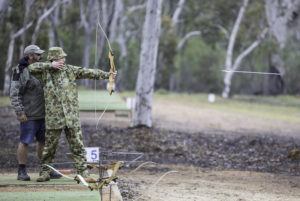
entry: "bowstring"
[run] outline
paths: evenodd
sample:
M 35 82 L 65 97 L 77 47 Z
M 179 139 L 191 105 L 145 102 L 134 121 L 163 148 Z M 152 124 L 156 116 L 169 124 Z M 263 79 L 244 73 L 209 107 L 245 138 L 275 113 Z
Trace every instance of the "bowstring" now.
M 96 40 L 95 57 L 95 67 L 96 65 L 97 50 L 98 44 L 97 45 L 98 32 L 98 28 L 100 28 L 107 42 L 109 49 L 110 52 L 113 53 L 112 48 L 110 42 L 106 33 L 101 25 L 100 21 L 99 12 L 98 13 L 97 19 L 96 34 Z M 98 129 L 98 125 L 102 117 L 106 111 L 108 107 L 111 104 L 109 103 L 108 102 L 104 110 L 100 116 L 99 115 L 98 121 L 97 118 L 96 109 L 96 79 L 95 81 L 95 87 L 94 85 L 95 91 L 95 96 L 94 94 L 95 102 L 95 120 L 96 122 L 97 119 L 97 122 L 96 125 L 96 130 Z
M 96 30 L 95 28 L 96 34 L 96 41 L 95 46 L 96 44 L 95 50 L 95 54 L 94 69 L 96 68 L 97 59 L 97 55 L 98 41 L 98 26 L 96 22 Z M 94 81 L 94 121 L 96 121 L 97 117 L 96 104 L 97 106 L 96 97 L 96 78 Z M 99 22 L 99 11 L 97 14 L 97 19 Z M 96 124 L 96 128 L 97 130 L 97 126 Z
M 99 18 L 98 21 L 98 25 L 102 31 L 105 37 L 109 47 L 109 49 L 112 53 L 113 52 L 111 46 L 111 45 L 107 36 L 107 35 L 104 30 L 100 23 Z

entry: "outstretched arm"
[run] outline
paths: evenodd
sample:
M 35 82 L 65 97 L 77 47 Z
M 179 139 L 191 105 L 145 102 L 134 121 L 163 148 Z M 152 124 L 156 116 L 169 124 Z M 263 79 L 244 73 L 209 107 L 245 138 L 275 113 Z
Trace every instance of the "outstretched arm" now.
M 70 69 L 71 67 L 76 76 L 76 79 L 109 79 L 110 74 L 113 74 L 114 77 L 118 73 L 106 72 L 99 69 L 89 69 L 82 67 L 69 65 Z

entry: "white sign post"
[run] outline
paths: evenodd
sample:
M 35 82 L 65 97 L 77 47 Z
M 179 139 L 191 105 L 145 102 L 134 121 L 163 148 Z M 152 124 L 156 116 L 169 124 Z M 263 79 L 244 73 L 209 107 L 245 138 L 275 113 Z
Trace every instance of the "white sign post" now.
M 87 162 L 92 163 L 99 162 L 99 147 L 87 147 L 85 148 L 86 154 L 86 156 Z

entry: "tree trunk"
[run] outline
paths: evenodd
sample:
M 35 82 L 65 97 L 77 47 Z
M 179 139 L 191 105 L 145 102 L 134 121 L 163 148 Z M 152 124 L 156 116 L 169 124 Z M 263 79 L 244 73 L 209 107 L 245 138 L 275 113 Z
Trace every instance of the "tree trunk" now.
M 231 81 L 234 74 L 234 71 L 238 70 L 243 59 L 253 51 L 261 42 L 264 38 L 269 29 L 265 28 L 260 35 L 258 39 L 251 44 L 247 49 L 240 53 L 236 59 L 235 59 L 234 63 L 230 69 L 229 68 L 229 72 L 226 72 L 224 76 L 224 80 L 225 86 L 222 95 L 223 98 L 228 98 L 230 93 L 230 91 Z
M 48 30 L 49 42 L 49 47 L 58 46 L 62 48 L 64 48 L 64 47 L 63 43 L 58 34 L 57 30 L 57 26 L 59 26 L 59 22 L 60 22 L 59 16 L 60 10 L 64 10 L 59 8 L 61 7 L 56 7 L 53 16 L 48 16 L 48 19 L 51 24 L 51 28 L 50 26 Z M 59 2 L 61 0 L 56 0 L 56 2 Z
M 10 3 L 12 3 L 12 1 L 8 0 L 1 0 L 0 3 L 0 23 L 4 17 L 4 15 L 8 8 Z
M 15 40 L 16 38 L 20 37 L 23 33 L 25 31 L 30 27 L 32 26 L 33 22 L 28 23 L 26 26 L 19 30 L 15 33 L 13 33 L 13 28 L 11 28 L 10 32 L 10 42 L 9 44 L 7 57 L 5 69 L 4 82 L 3 91 L 3 95 L 7 95 L 9 94 L 10 82 L 10 75 L 12 63 L 13 55 Z
M 228 43 L 227 52 L 225 64 L 225 68 L 229 70 L 233 69 L 232 68 L 232 64 L 233 50 L 237 35 L 238 31 L 246 9 L 248 4 L 248 0 L 244 0 L 239 12 L 238 16 L 236 20 Z M 231 71 L 230 73 L 226 73 L 224 77 L 224 88 L 222 93 L 222 97 L 224 98 L 228 98 L 230 93 L 231 81 L 233 74 Z
M 96 26 L 97 21 L 98 1 L 93 0 L 89 0 L 88 3 L 86 11 L 85 11 L 83 2 L 81 0 L 80 2 L 80 6 L 81 22 L 83 23 L 84 31 L 84 42 L 83 46 L 84 53 L 83 51 L 82 66 L 89 68 L 90 62 L 89 63 L 90 49 L 90 43 L 92 35 L 93 32 Z M 87 79 L 83 79 L 81 83 L 85 86 L 88 86 L 88 82 L 89 83 Z M 86 14 L 90 14 L 88 16 L 88 21 Z
M 15 39 L 13 36 L 13 34 L 11 34 L 10 41 L 8 49 L 7 62 L 6 60 L 5 73 L 4 82 L 3 95 L 7 95 L 9 94 L 10 82 L 10 70 L 12 65 L 13 53 L 14 49 Z
M 113 9 L 108 9 L 110 8 L 109 5 L 112 2 L 108 3 L 108 0 L 102 0 L 101 9 L 100 15 L 101 14 L 99 21 L 100 21 L 101 18 L 101 24 L 103 29 L 107 34 L 109 30 L 109 16 L 111 16 Z M 102 31 L 99 29 L 98 28 L 99 38 L 98 36 L 97 47 L 97 51 L 96 62 L 95 66 L 99 66 L 100 59 L 103 54 L 104 54 L 105 50 L 104 48 L 106 43 L 107 43 Z M 104 55 L 105 60 L 107 56 L 108 55 Z M 109 38 L 109 35 L 108 36 Z
M 25 11 L 23 23 L 23 27 L 25 27 L 27 25 L 28 21 L 29 14 L 31 10 L 31 6 L 32 6 L 34 0 L 25 0 Z M 20 57 L 22 57 L 25 46 L 26 40 L 26 31 L 24 31 L 21 37 L 21 44 L 19 48 L 20 52 Z
M 152 119 L 151 115 L 152 111 L 152 99 L 154 88 L 154 84 L 156 68 L 157 54 L 158 50 L 159 38 L 161 26 L 161 14 L 162 0 L 148 0 L 146 10 L 146 16 L 143 28 L 143 35 L 141 48 L 140 61 L 138 76 L 136 86 L 136 103 L 133 115 L 132 126 L 134 127 L 139 126 L 143 126 L 152 127 Z
M 42 16 L 40 16 L 38 20 L 33 34 L 32 37 L 31 43 L 34 44 L 36 43 L 37 38 L 38 34 L 41 24 L 45 18 L 47 18 L 54 10 L 60 3 L 59 1 L 55 2 L 54 4 L 51 8 L 47 9 L 45 8 L 43 12 Z
M 270 28 L 270 32 L 277 42 L 281 51 L 285 47 L 287 39 L 288 32 L 292 29 L 289 28 L 294 24 L 296 15 L 297 17 L 300 10 L 300 0 L 285 0 L 281 1 L 275 0 L 266 0 L 265 5 L 265 9 L 266 17 L 268 24 Z M 283 60 L 278 53 L 271 51 L 269 61 L 269 72 L 279 72 L 282 76 L 270 76 L 269 81 L 269 93 L 274 95 L 283 93 L 285 91 L 284 84 L 282 77 L 285 73 L 285 65 Z
M 285 89 L 284 82 L 281 76 L 277 76 L 271 75 L 273 76 L 269 76 L 269 81 L 268 93 L 272 95 L 276 95 L 284 93 Z M 279 54 L 273 53 L 271 53 L 269 57 L 269 71 L 272 73 L 280 73 L 281 75 L 285 73 L 283 72 L 278 71 L 278 69 L 284 69 L 284 63 Z
M 175 25 L 177 25 L 179 21 L 179 17 L 183 9 L 185 2 L 185 0 L 179 0 L 178 5 L 177 3 L 177 7 L 172 17 L 172 26 L 175 27 L 177 26 Z

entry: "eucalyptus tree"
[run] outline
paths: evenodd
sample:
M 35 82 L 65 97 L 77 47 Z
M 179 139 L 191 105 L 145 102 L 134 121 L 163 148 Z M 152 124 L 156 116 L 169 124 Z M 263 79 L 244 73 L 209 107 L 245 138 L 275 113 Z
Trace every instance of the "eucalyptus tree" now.
M 132 126 L 143 126 L 152 127 L 152 120 L 151 116 L 152 108 L 152 98 L 154 89 L 154 85 L 156 66 L 158 46 L 159 42 L 159 38 L 161 27 L 161 16 L 162 0 L 148 0 L 146 8 L 146 15 L 144 24 L 143 29 L 143 36 L 141 47 L 140 60 L 139 71 L 136 86 L 136 104 L 134 110 L 132 122 Z
M 9 4 L 12 2 L 9 0 L 1 0 L 0 3 L 0 20 L 1 22 L 4 17 L 4 13 L 5 14 L 9 6 Z
M 299 22 L 298 16 L 300 12 L 300 0 L 281 0 L 283 1 L 275 0 L 265 0 L 265 8 L 266 18 L 271 31 L 270 32 L 272 36 L 275 40 L 278 45 L 279 49 L 273 49 L 270 53 L 269 67 L 271 72 L 279 72 L 281 75 L 281 77 L 276 76 L 271 78 L 269 86 L 270 86 L 269 91 L 272 94 L 282 94 L 285 90 L 284 82 L 282 77 L 285 75 L 286 69 L 284 60 L 280 54 L 286 46 L 287 42 L 292 35 L 300 35 L 299 29 L 295 29 L 292 27 L 296 27 Z
M 14 58 L 14 54 L 15 40 L 24 34 L 31 26 L 35 25 L 34 31 L 32 33 L 32 38 L 30 43 L 35 44 L 37 39 L 37 35 L 39 34 L 40 27 L 42 22 L 51 14 L 56 7 L 60 5 L 64 1 L 54 2 L 50 2 L 44 3 L 46 2 L 42 1 L 37 5 L 41 7 L 36 7 L 35 12 L 32 12 L 31 21 L 27 19 L 25 21 L 21 20 L 24 15 L 24 6 L 22 2 L 14 1 L 12 5 L 13 8 L 9 14 L 9 19 L 7 22 L 7 26 L 10 33 L 9 41 L 8 46 L 6 63 L 5 65 L 3 90 L 3 94 L 6 95 L 9 93 L 10 79 L 11 70 L 13 58 Z M 39 17 L 38 19 L 35 24 L 33 19 L 38 15 Z M 26 23 L 27 24 L 21 24 L 22 21 Z M 24 2 L 26 4 L 27 1 Z M 19 54 L 19 56 L 23 54 Z M 30 21 L 27 23 L 25 22 Z
M 178 33 L 179 28 L 181 21 L 181 15 L 185 6 L 185 0 L 177 0 L 175 1 L 169 0 L 163 3 L 164 8 L 162 16 L 162 26 L 160 38 L 158 57 L 158 61 L 156 74 L 155 85 L 155 89 L 163 89 L 171 91 L 175 91 L 175 77 L 176 73 L 175 64 L 175 58 L 178 51 L 177 47 L 177 43 Z
M 250 44 L 247 48 L 246 48 L 237 54 L 239 55 L 234 59 L 233 58 L 234 48 L 240 26 L 248 5 L 248 0 L 243 0 L 243 2 L 242 6 L 241 6 L 237 17 L 231 32 L 230 37 L 228 42 L 227 53 L 225 63 L 225 68 L 228 72 L 224 74 L 224 88 L 222 93 L 222 97 L 224 98 L 228 98 L 230 94 L 230 93 L 232 78 L 236 70 L 240 69 L 241 67 L 242 60 L 248 55 L 260 44 L 262 40 L 265 36 L 268 30 L 267 28 L 264 28 L 255 41 Z

